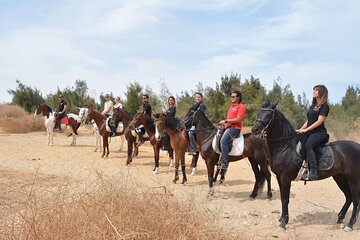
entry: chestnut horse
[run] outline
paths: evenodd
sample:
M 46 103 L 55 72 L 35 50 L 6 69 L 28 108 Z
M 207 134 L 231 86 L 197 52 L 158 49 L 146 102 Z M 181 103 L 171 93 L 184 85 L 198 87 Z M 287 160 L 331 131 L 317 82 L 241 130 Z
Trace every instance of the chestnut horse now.
M 104 115 L 97 111 L 91 108 L 89 108 L 87 112 L 87 116 L 86 119 L 92 121 L 90 120 L 94 120 L 99 130 L 99 134 L 102 136 L 103 142 L 103 150 L 102 157 L 108 157 L 109 153 L 110 153 L 109 148 L 109 138 L 113 132 L 109 132 L 106 128 L 106 119 L 107 119 Z M 126 111 L 122 109 L 116 109 L 118 113 L 120 120 L 123 124 L 123 129 L 121 132 L 117 132 L 115 136 L 120 136 L 124 134 L 124 129 L 126 129 L 129 124 L 130 123 L 132 118 L 130 114 Z M 137 149 L 135 151 L 137 154 Z M 111 119 L 108 120 L 111 121 Z
M 289 216 L 288 207 L 290 195 L 291 181 L 297 177 L 299 170 L 301 166 L 302 160 L 296 152 L 296 148 L 298 140 L 298 135 L 290 123 L 280 111 L 276 109 L 276 104 L 273 105 L 268 102 L 261 107 L 256 120 L 252 128 L 253 133 L 262 137 L 266 138 L 271 157 L 270 164 L 272 170 L 276 175 L 280 190 L 282 209 L 279 226 L 285 228 L 289 220 Z M 352 214 L 348 224 L 345 228 L 346 231 L 351 231 L 358 218 L 360 208 L 359 204 L 360 176 L 360 144 L 352 141 L 335 141 L 330 143 L 326 148 L 333 153 L 333 166 L 329 165 L 329 170 L 318 170 L 318 176 L 319 180 L 327 178 L 332 176 L 338 186 L 345 196 L 345 202 L 338 215 L 337 223 L 342 224 L 348 209 L 352 202 L 353 206 Z
M 99 127 L 93 119 L 91 119 L 91 123 L 93 131 L 95 138 L 95 144 L 96 147 L 94 152 L 101 151 L 102 145 L 102 140 L 101 136 L 99 132 Z M 79 107 L 79 109 L 78 122 L 81 123 L 88 124 L 89 121 L 86 121 L 87 119 L 89 109 L 86 107 Z M 121 135 L 120 138 L 121 142 L 119 151 L 122 151 L 125 139 L 124 135 Z
M 216 177 L 214 177 L 214 170 L 219 160 L 219 154 L 215 152 L 212 146 L 212 141 L 216 134 L 217 130 L 202 111 L 199 110 L 197 105 L 194 110 L 190 109 L 187 113 L 180 125 L 180 127 L 188 129 L 194 124 L 196 128 L 196 141 L 200 148 L 200 152 L 202 157 L 206 163 L 208 174 L 209 192 L 210 196 L 214 193 L 213 184 Z M 250 133 L 245 134 L 243 134 L 244 140 L 244 149 L 242 155 L 238 156 L 229 156 L 228 161 L 231 162 L 240 160 L 246 158 L 248 158 L 255 176 L 255 182 L 253 190 L 249 197 L 255 198 L 262 189 L 265 179 L 267 180 L 267 198 L 272 199 L 271 180 L 271 175 L 268 166 L 269 155 L 266 143 L 265 141 L 256 137 Z M 221 182 L 224 178 L 221 175 Z
M 161 142 L 163 134 L 164 129 L 170 137 L 170 144 L 172 148 L 175 152 L 175 176 L 173 182 L 176 183 L 179 179 L 179 160 L 181 163 L 181 167 L 183 178 L 182 184 L 186 183 L 187 179 L 185 171 L 185 154 L 188 148 L 188 140 L 184 139 L 181 132 L 176 128 L 181 121 L 177 118 L 172 117 L 168 117 L 163 113 L 158 113 L 153 116 L 155 117 L 154 122 L 156 131 L 155 134 L 155 139 Z M 196 171 L 197 161 L 198 161 L 199 153 L 193 156 L 191 165 L 192 169 L 191 175 L 194 175 Z
M 56 120 L 54 114 L 55 114 L 49 106 L 45 104 L 40 104 L 36 106 L 35 115 L 37 116 L 41 115 L 44 116 L 44 122 L 47 133 L 47 145 L 53 145 L 53 131 L 55 124 Z M 75 147 L 76 143 L 77 135 L 78 135 L 77 131 L 78 127 L 79 129 L 80 123 L 77 122 L 78 116 L 74 114 L 69 113 L 68 115 L 61 120 L 61 124 L 66 124 L 66 129 L 68 130 L 64 132 L 68 135 L 68 137 L 72 135 L 73 139 L 70 145 Z
M 145 141 L 149 140 L 152 146 L 153 146 L 154 158 L 154 167 L 153 171 L 156 175 L 159 171 L 159 158 L 160 154 L 161 142 L 160 141 L 156 141 L 155 136 L 155 128 L 153 119 L 148 117 L 147 116 L 144 111 L 143 112 L 137 113 L 134 117 L 129 126 L 129 132 L 133 132 L 138 126 L 143 125 L 148 136 L 148 138 L 144 138 Z M 173 150 L 174 149 L 170 148 L 168 150 L 170 163 L 171 163 L 171 159 L 173 159 Z M 136 138 L 131 138 L 126 140 L 131 143 L 132 141 L 136 141 Z M 128 152 L 128 158 L 130 157 L 131 159 L 131 151 L 133 149 L 128 149 L 130 152 Z

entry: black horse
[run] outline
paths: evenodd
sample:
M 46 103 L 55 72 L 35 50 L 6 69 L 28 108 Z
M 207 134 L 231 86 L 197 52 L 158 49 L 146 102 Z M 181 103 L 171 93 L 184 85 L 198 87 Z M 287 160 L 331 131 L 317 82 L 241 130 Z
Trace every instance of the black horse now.
M 296 152 L 296 147 L 298 140 L 298 136 L 295 130 L 281 112 L 276 109 L 276 104 L 264 103 L 259 112 L 255 123 L 252 129 L 253 133 L 262 137 L 266 137 L 271 159 L 270 165 L 272 170 L 276 175 L 280 190 L 282 206 L 282 212 L 279 221 L 279 226 L 284 228 L 288 222 L 289 218 L 288 208 L 291 183 L 296 177 L 299 171 L 300 167 L 297 163 L 300 157 Z M 351 231 L 359 215 L 360 164 L 360 144 L 352 141 L 335 141 L 330 143 L 330 148 L 333 152 L 334 164 L 329 170 L 318 171 L 319 180 L 327 178 L 332 176 L 339 187 L 344 194 L 346 199 L 345 203 L 339 213 L 337 223 L 341 224 L 352 201 L 353 205 L 353 210 L 352 215 L 348 224 L 345 228 L 346 231 Z
M 209 193 L 213 194 L 213 184 L 216 180 L 217 172 L 214 177 L 214 170 L 219 160 L 219 154 L 215 152 L 212 146 L 212 141 L 216 134 L 217 130 L 206 116 L 204 112 L 198 110 L 196 107 L 195 110 L 189 110 L 184 118 L 180 127 L 188 129 L 194 124 L 196 128 L 196 141 L 199 146 L 199 149 L 202 157 L 206 163 L 208 175 L 208 181 L 210 190 Z M 271 184 L 271 175 L 269 171 L 267 162 L 269 155 L 265 141 L 254 136 L 251 133 L 243 134 L 244 138 L 244 150 L 242 155 L 238 156 L 229 156 L 229 162 L 237 161 L 247 157 L 249 160 L 255 176 L 255 182 L 253 190 L 249 197 L 255 198 L 262 189 L 266 177 L 268 185 L 267 192 L 267 198 L 272 199 Z

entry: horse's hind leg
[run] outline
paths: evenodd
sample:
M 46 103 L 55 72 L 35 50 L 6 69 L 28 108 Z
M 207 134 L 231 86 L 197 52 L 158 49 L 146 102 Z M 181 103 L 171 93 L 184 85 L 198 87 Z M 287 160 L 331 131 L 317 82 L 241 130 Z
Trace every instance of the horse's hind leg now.
M 191 168 L 192 170 L 191 175 L 195 175 L 195 174 L 197 170 L 197 164 L 199 156 L 199 152 L 197 152 L 196 155 L 193 155 L 191 164 Z
M 254 198 L 258 195 L 259 190 L 263 190 L 262 189 L 265 179 L 264 174 L 262 174 L 259 170 L 258 165 L 259 164 L 255 163 L 254 159 L 250 158 L 248 158 L 251 164 L 251 166 L 255 176 L 255 180 L 254 187 L 252 192 L 249 196 L 249 197 Z
M 264 176 L 267 182 L 267 199 L 271 200 L 272 198 L 271 180 L 271 174 L 268 168 L 268 166 L 265 162 L 265 164 L 261 164 L 261 166 L 260 164 L 261 172 Z
M 343 223 L 343 219 L 344 219 L 349 207 L 350 207 L 352 200 L 352 198 L 349 186 L 345 176 L 341 175 L 335 175 L 337 176 L 333 176 L 333 178 L 342 192 L 344 193 L 346 200 L 343 206 L 338 214 L 338 217 L 337 224 L 339 224 Z
M 347 231 L 351 231 L 353 230 L 353 226 L 356 222 L 358 218 L 359 214 L 360 207 L 359 206 L 359 183 L 355 181 L 356 182 L 349 180 L 348 184 L 349 184 L 350 189 L 352 197 L 353 209 L 352 214 L 350 220 L 348 224 L 345 228 L 344 230 Z
M 185 161 L 185 156 L 186 155 L 182 156 L 181 161 L 181 168 L 183 176 L 183 179 L 182 184 L 185 184 L 187 181 L 186 171 L 184 170 L 186 170 Z

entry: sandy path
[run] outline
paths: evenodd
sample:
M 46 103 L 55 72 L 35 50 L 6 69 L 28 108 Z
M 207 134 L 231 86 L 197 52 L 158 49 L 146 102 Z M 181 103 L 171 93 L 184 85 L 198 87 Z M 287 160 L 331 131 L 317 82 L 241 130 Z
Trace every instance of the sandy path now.
M 138 182 L 144 187 L 152 188 L 158 191 L 163 186 L 177 198 L 188 198 L 189 205 L 194 204 L 217 216 L 217 221 L 226 228 L 239 230 L 251 239 L 360 239 L 360 220 L 354 227 L 354 231 L 349 233 L 343 232 L 336 223 L 337 213 L 343 204 L 344 198 L 337 186 L 331 178 L 314 183 L 310 182 L 306 186 L 301 182 L 293 182 L 289 207 L 290 215 L 290 221 L 285 231 L 276 227 L 281 208 L 279 191 L 274 173 L 272 177 L 273 199 L 267 201 L 265 192 L 254 200 L 248 198 L 253 187 L 254 179 L 251 168 L 247 160 L 243 160 L 230 165 L 225 184 L 215 186 L 215 195 L 210 199 L 206 197 L 208 190 L 206 168 L 202 160 L 199 160 L 197 176 L 190 176 L 190 157 L 187 156 L 187 164 L 188 182 L 186 186 L 171 183 L 174 176 L 173 168 L 167 166 L 167 157 L 165 152 L 161 152 L 160 167 L 160 172 L 157 176 L 152 173 L 153 163 L 152 149 L 146 144 L 140 148 L 139 157 L 134 159 L 131 166 L 125 166 L 126 155 L 125 151 L 119 152 L 120 141 L 116 139 L 112 140 L 110 158 L 102 159 L 99 153 L 94 152 L 94 138 L 86 128 L 80 128 L 80 136 L 77 141 L 77 147 L 69 147 L 71 139 L 57 133 L 54 137 L 55 146 L 46 146 L 46 137 L 44 132 L 25 134 L 0 134 L 0 178 L 1 182 L 0 193 L 13 191 L 15 196 L 16 189 L 27 183 L 37 172 L 41 174 L 45 185 L 50 187 L 63 179 L 69 179 L 75 184 L 85 183 L 96 178 L 99 173 L 108 176 L 114 176 L 122 174 Z M 352 207 L 344 220 L 348 222 Z

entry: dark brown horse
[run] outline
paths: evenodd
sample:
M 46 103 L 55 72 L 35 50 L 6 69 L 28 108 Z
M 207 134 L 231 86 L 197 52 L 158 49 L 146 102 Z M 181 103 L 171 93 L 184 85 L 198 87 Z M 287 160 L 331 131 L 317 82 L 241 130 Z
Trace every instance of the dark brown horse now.
M 290 191 L 291 185 L 291 181 L 295 179 L 301 166 L 297 163 L 300 157 L 296 152 L 296 147 L 298 140 L 298 136 L 295 130 L 281 112 L 276 109 L 276 104 L 265 103 L 261 108 L 259 112 L 255 123 L 252 128 L 252 132 L 262 137 L 266 136 L 271 158 L 270 162 L 272 170 L 276 175 L 280 190 L 282 206 L 282 212 L 279 221 L 279 226 L 285 228 L 289 218 L 288 208 Z M 332 150 L 334 162 L 333 166 L 328 170 L 318 171 L 318 176 L 319 180 L 327 178 L 332 176 L 339 187 L 344 194 L 346 199 L 344 204 L 338 215 L 337 223 L 342 223 L 348 209 L 353 202 L 353 211 L 349 222 L 345 229 L 347 231 L 351 231 L 358 217 L 359 213 L 360 167 L 360 144 L 352 141 L 335 141 L 330 143 L 329 148 Z
M 91 108 L 89 108 L 87 115 L 87 119 L 91 121 L 92 120 L 94 120 L 99 129 L 99 132 L 102 137 L 103 141 L 103 150 L 102 157 L 108 157 L 109 153 L 109 137 L 110 137 L 112 133 L 107 130 L 106 124 L 106 119 L 107 119 L 104 115 L 97 111 Z M 121 132 L 117 132 L 115 136 L 120 136 L 124 134 L 125 130 L 128 126 L 130 123 L 132 119 L 131 115 L 126 111 L 122 109 L 116 109 L 114 112 L 116 111 L 119 121 L 123 123 L 123 129 Z M 136 154 L 138 152 L 136 148 L 135 150 Z M 111 121 L 111 119 L 108 120 Z
M 143 125 L 148 136 L 149 137 L 144 139 L 146 142 L 148 139 L 153 147 L 154 157 L 154 162 L 155 162 L 153 171 L 155 172 L 153 173 L 158 173 L 159 169 L 159 158 L 160 154 L 161 142 L 156 140 L 155 137 L 155 131 L 154 120 L 146 115 L 144 111 L 143 112 L 137 113 L 134 117 L 130 125 L 129 126 L 129 131 L 133 131 L 134 133 L 135 128 L 140 127 L 138 126 Z M 169 158 L 173 159 L 173 148 L 168 148 Z M 128 152 L 128 158 L 131 157 L 131 153 L 132 152 Z M 135 141 L 132 139 L 130 139 L 130 141 Z M 127 149 L 129 150 L 131 151 L 131 149 Z
M 55 118 L 54 114 L 55 114 L 49 106 L 45 104 L 40 104 L 36 106 L 35 115 L 40 115 L 44 116 L 44 122 L 47 133 L 47 145 L 53 145 L 53 131 L 55 124 Z M 66 117 L 61 120 L 61 124 L 65 124 L 66 125 L 66 129 L 65 134 L 69 136 L 73 136 L 73 140 L 72 141 L 71 146 L 75 146 L 76 144 L 76 139 L 78 134 L 77 130 L 81 124 L 77 122 L 78 116 L 70 113 Z
M 199 111 L 197 107 L 193 110 L 189 110 L 180 125 L 180 127 L 188 129 L 194 124 L 196 128 L 196 141 L 200 148 L 200 152 L 202 157 L 206 163 L 208 175 L 209 190 L 209 194 L 213 194 L 213 183 L 215 182 L 216 176 L 214 176 L 215 167 L 219 160 L 219 154 L 215 152 L 212 146 L 212 141 L 216 134 L 217 130 L 206 116 L 204 112 Z M 268 152 L 266 142 L 254 136 L 250 132 L 243 135 L 244 137 L 244 147 L 243 154 L 239 156 L 229 156 L 228 161 L 231 162 L 237 161 L 246 158 L 248 158 L 255 176 L 255 182 L 253 190 L 249 197 L 255 198 L 262 189 L 265 179 L 267 180 L 267 198 L 272 199 L 271 182 L 271 175 L 268 168 Z
M 163 132 L 165 129 L 168 134 L 170 138 L 170 144 L 172 148 L 175 152 L 175 176 L 173 182 L 176 183 L 179 178 L 179 162 L 181 162 L 181 166 L 183 177 L 182 185 L 187 181 L 185 169 L 185 154 L 187 151 L 188 145 L 188 141 L 182 137 L 181 131 L 178 130 L 177 127 L 180 122 L 179 118 L 170 117 L 166 117 L 166 114 L 162 113 L 158 113 L 153 116 L 155 117 L 154 122 L 156 131 L 155 134 L 155 138 L 158 142 L 162 140 Z M 191 165 L 192 169 L 191 175 L 194 175 L 196 171 L 197 161 L 198 161 L 199 153 L 193 156 Z

